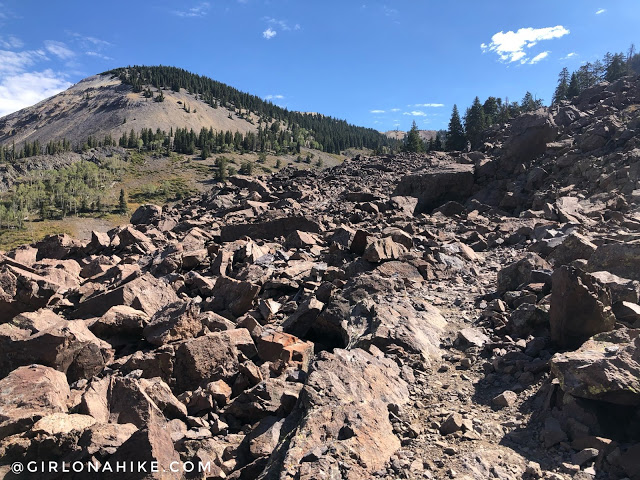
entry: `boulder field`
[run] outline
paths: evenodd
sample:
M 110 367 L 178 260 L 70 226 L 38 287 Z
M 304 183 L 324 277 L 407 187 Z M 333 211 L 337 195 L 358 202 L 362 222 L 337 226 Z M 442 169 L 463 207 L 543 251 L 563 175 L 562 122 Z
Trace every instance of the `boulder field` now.
M 333 168 L 315 171 L 286 168 L 268 177 L 234 177 L 203 194 L 170 206 L 142 205 L 128 223 L 83 243 L 61 234 L 0 254 L 0 478 L 88 478 L 86 473 L 14 475 L 10 467 L 13 462 L 45 461 L 106 463 L 119 461 L 198 462 L 210 465 L 208 471 L 104 473 L 102 478 L 179 478 L 292 480 L 429 478 L 640 479 L 640 79 L 626 78 L 592 87 L 571 102 L 528 113 L 490 131 L 481 152 L 359 156 Z

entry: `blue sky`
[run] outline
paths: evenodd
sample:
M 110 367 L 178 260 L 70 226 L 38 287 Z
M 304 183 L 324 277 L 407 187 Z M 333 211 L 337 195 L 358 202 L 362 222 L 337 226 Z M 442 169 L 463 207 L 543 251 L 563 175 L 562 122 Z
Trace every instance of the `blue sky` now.
M 415 0 L 358 1 L 304 0 L 113 1 L 108 2 L 0 0 L 0 116 L 48 97 L 87 76 L 116 67 L 137 64 L 178 66 L 213 78 L 293 110 L 319 112 L 380 130 L 408 129 L 414 119 L 422 129 L 446 128 L 454 102 L 463 112 L 477 94 L 483 100 L 490 95 L 519 101 L 527 90 L 548 103 L 563 65 L 574 71 L 583 63 L 600 58 L 608 51 L 625 51 L 633 41 L 639 43 L 640 7 L 638 0 L 539 0 L 534 2 L 461 0 L 455 1 Z

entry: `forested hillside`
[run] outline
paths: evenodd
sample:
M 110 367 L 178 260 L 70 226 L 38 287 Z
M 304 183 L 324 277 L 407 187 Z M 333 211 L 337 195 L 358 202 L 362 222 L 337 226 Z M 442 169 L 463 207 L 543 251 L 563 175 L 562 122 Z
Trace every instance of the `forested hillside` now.
M 347 148 L 366 148 L 377 150 L 392 143 L 386 136 L 373 129 L 350 125 L 345 121 L 318 114 L 312 114 L 289 111 L 259 97 L 238 90 L 234 88 L 201 75 L 194 74 L 180 68 L 160 66 L 132 66 L 109 71 L 104 73 L 116 75 L 124 83 L 130 84 L 135 92 L 143 92 L 146 86 L 152 86 L 159 90 L 167 88 L 177 92 L 183 88 L 214 108 L 222 107 L 236 110 L 241 117 L 253 113 L 259 117 L 259 123 L 269 124 L 274 120 L 285 123 L 293 133 L 302 129 L 312 133 L 315 143 L 314 148 L 331 153 L 338 153 Z

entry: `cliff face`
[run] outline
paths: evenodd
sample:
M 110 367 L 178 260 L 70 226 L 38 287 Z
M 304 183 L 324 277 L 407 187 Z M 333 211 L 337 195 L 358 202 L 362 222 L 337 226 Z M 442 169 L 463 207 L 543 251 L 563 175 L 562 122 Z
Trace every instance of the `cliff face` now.
M 234 177 L 172 207 L 141 206 L 128 224 L 81 243 L 61 234 L 0 256 L 0 390 L 0 463 L 35 461 L 47 450 L 53 457 L 106 461 L 154 458 L 160 461 L 210 461 L 209 478 L 496 478 L 581 478 L 601 476 L 638 478 L 638 327 L 640 323 L 640 220 L 638 206 L 640 184 L 640 82 L 633 78 L 594 87 L 573 102 L 527 114 L 494 130 L 482 152 L 359 157 L 322 171 L 283 170 L 269 177 Z

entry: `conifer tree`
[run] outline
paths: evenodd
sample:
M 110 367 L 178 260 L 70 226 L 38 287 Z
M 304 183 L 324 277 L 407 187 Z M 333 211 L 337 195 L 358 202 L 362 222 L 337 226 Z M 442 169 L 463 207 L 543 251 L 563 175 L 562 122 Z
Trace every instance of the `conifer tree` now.
M 119 198 L 118 211 L 119 213 L 124 214 L 126 213 L 128 209 L 126 197 L 124 190 L 125 189 L 121 189 Z
M 434 141 L 434 145 L 433 150 L 436 151 L 442 151 L 443 147 L 441 135 L 438 133 Z
M 575 97 L 579 95 L 580 94 L 580 90 L 578 78 L 576 73 L 575 72 L 571 75 L 571 79 L 567 91 L 567 98 L 570 99 Z
M 410 152 L 418 153 L 424 151 L 424 145 L 419 133 L 417 125 L 415 121 L 413 121 L 412 126 L 407 136 L 405 147 L 405 151 Z
M 467 111 L 465 117 L 465 130 L 467 139 L 469 140 L 473 149 L 477 149 L 481 146 L 483 141 L 482 134 L 486 126 L 484 109 L 478 97 L 476 96 L 472 105 Z
M 466 146 L 466 139 L 464 131 L 458 110 L 457 105 L 454 104 L 447 134 L 446 147 L 447 151 L 462 151 Z
M 569 86 L 570 77 L 568 69 L 565 66 L 560 73 L 558 77 L 558 84 L 554 93 L 552 103 L 555 104 L 559 102 L 567 99 Z

